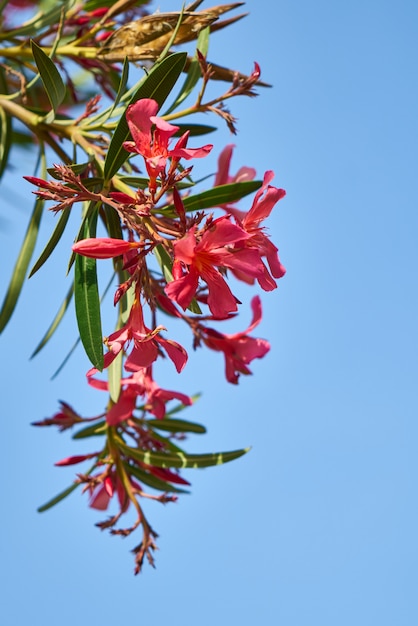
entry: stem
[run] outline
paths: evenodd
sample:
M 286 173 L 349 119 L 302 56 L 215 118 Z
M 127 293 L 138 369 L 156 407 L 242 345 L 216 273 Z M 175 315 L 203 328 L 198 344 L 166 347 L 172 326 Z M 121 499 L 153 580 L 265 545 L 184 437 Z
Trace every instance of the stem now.
M 58 56 L 63 56 L 83 58 L 93 59 L 98 57 L 99 49 L 93 46 L 87 47 L 76 46 L 72 44 L 68 44 L 63 46 L 58 46 L 54 54 Z M 2 48 L 0 57 L 11 59 L 33 59 L 32 49 L 27 46 L 24 47 L 20 46 L 12 46 L 7 48 Z M 42 47 L 43 51 L 49 56 L 54 52 L 53 47 L 49 46 Z
M 152 529 L 151 528 L 134 493 L 133 488 L 122 462 L 115 435 L 116 435 L 116 431 L 115 427 L 107 427 L 107 439 L 109 448 L 109 452 L 113 460 L 118 475 L 125 489 L 126 493 L 136 510 L 143 527 L 144 535 L 148 537 Z

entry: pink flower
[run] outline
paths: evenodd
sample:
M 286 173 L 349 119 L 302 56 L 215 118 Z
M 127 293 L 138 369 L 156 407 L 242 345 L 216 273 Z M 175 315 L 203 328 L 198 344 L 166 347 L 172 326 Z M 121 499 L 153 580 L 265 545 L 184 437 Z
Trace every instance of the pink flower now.
M 187 353 L 183 347 L 175 341 L 165 339 L 158 334 L 165 328 L 160 325 L 152 331 L 145 326 L 143 318 L 142 307 L 138 299 L 136 299 L 132 306 L 128 320 L 125 326 L 111 334 L 106 341 L 109 350 L 104 357 L 104 368 L 107 368 L 113 361 L 122 349 L 127 350 L 129 344 L 133 341 L 133 347 L 125 362 L 125 369 L 128 371 L 138 371 L 139 369 L 148 367 L 158 358 L 159 348 L 163 348 L 173 362 L 178 372 L 181 372 L 187 361 Z M 88 378 L 98 372 L 96 368 L 92 368 L 87 374 Z
M 179 127 L 170 124 L 161 118 L 156 116 L 159 106 L 155 100 L 146 98 L 140 100 L 128 107 L 126 114 L 127 121 L 133 140 L 124 142 L 123 146 L 127 151 L 141 154 L 144 158 L 147 171 L 150 178 L 149 186 L 151 190 L 156 190 L 156 179 L 165 171 L 167 158 L 173 158 L 176 164 L 180 158 L 188 159 L 205 157 L 211 150 L 213 146 L 209 144 L 197 149 L 186 149 L 189 131 L 182 135 L 173 149 L 169 149 L 169 143 L 172 136 L 178 131 Z M 151 130 L 154 124 L 156 129 Z
M 143 246 L 141 242 L 128 241 L 112 238 L 88 238 L 79 241 L 72 246 L 73 251 L 81 255 L 92 258 L 101 259 L 107 259 L 116 257 L 125 254 L 133 249 L 136 249 Z
M 135 389 L 127 388 L 126 387 L 121 389 L 120 395 L 117 401 L 108 411 L 106 417 L 106 421 L 109 426 L 115 426 L 131 418 L 136 407 L 137 394 Z
M 130 377 L 122 378 L 120 395 L 116 403 L 111 406 L 106 415 L 106 421 L 109 426 L 115 426 L 122 422 L 127 420 L 132 417 L 136 407 L 138 398 L 144 398 L 144 408 L 157 418 L 162 419 L 166 413 L 166 403 L 174 399 L 178 400 L 187 406 L 191 405 L 193 401 L 189 396 L 180 392 L 162 389 L 158 385 L 153 378 L 151 368 L 143 368 L 133 373 Z M 89 384 L 94 388 L 106 391 L 108 390 L 108 382 L 89 377 Z
M 123 381 L 135 389 L 138 395 L 145 396 L 146 400 L 145 404 L 145 408 L 157 418 L 162 420 L 166 413 L 166 403 L 171 400 L 175 399 L 180 401 L 183 405 L 190 406 L 193 400 L 188 396 L 180 392 L 160 388 L 153 378 L 151 368 L 139 370 L 133 374 L 131 378 Z
M 247 366 L 254 358 L 262 358 L 270 349 L 270 344 L 265 340 L 247 336 L 260 323 L 262 316 L 262 311 L 260 298 L 256 295 L 252 300 L 251 304 L 253 313 L 253 318 L 251 324 L 245 331 L 229 335 L 223 334 L 213 329 L 200 326 L 203 331 L 202 337 L 205 344 L 211 349 L 223 352 L 225 357 L 226 378 L 230 383 L 237 384 L 240 373 L 245 375 L 252 374 Z
M 217 267 L 231 268 L 251 277 L 261 279 L 264 273 L 264 268 L 257 250 L 246 247 L 244 242 L 250 237 L 241 227 L 232 223 L 227 215 L 214 221 L 204 230 L 202 237 L 197 237 L 197 226 L 192 227 L 184 237 L 174 242 L 175 260 L 173 270 L 174 280 L 166 286 L 165 291 L 169 298 L 175 301 L 184 309 L 188 307 L 196 293 L 200 276 L 208 285 L 208 305 L 213 315 L 220 319 L 227 317 L 229 313 L 237 310 L 237 301 Z
M 31 423 L 35 426 L 47 426 L 54 425 L 58 426 L 61 432 L 69 428 L 71 428 L 76 424 L 87 422 L 94 421 L 103 416 L 100 415 L 89 418 L 83 418 L 68 404 L 60 400 L 61 410 L 55 414 L 50 418 L 46 418 L 43 420 Z
M 84 461 L 85 460 L 97 457 L 101 453 L 97 452 L 81 455 L 76 455 L 68 457 L 56 462 L 54 466 L 65 466 L 77 464 Z
M 230 164 L 234 147 L 234 144 L 228 144 L 222 151 L 218 159 L 218 170 L 215 177 L 214 187 L 215 186 L 237 183 L 254 180 L 256 174 L 256 170 L 250 167 L 244 166 L 239 169 L 237 173 L 233 176 L 229 175 Z M 230 214 L 240 216 L 241 212 L 232 204 L 224 204 L 219 206 Z
M 112 471 L 104 480 L 101 484 L 95 488 L 90 490 L 91 496 L 89 506 L 98 510 L 106 510 L 108 507 L 111 499 L 116 492 L 118 499 L 121 512 L 126 512 L 129 506 L 130 501 L 128 495 L 124 486 L 116 472 Z M 142 491 L 142 488 L 134 479 L 130 478 L 130 482 L 134 490 Z
M 264 232 L 264 228 L 260 226 L 261 222 L 269 216 L 276 203 L 286 195 L 285 190 L 274 187 L 268 184 L 274 176 L 273 171 L 267 171 L 264 176 L 263 185 L 257 192 L 250 210 L 246 213 L 234 211 L 234 215 L 238 223 L 249 236 L 244 243 L 245 247 L 258 251 L 260 262 L 263 268 L 261 275 L 256 278 L 263 290 L 270 291 L 274 289 L 278 286 L 273 278 L 279 278 L 283 277 L 286 271 L 284 267 L 281 263 L 278 256 L 278 249 Z M 248 280 L 248 275 L 240 273 L 239 271 L 234 271 L 236 277 L 246 282 L 253 282 Z M 269 266 L 271 274 L 260 258 L 265 257 Z
M 244 166 L 239 169 L 237 173 L 233 176 L 229 175 L 230 164 L 234 147 L 234 144 L 228 144 L 221 152 L 218 159 L 218 170 L 215 177 L 214 187 L 225 184 L 236 183 L 253 180 L 256 174 L 256 170 L 250 167 Z

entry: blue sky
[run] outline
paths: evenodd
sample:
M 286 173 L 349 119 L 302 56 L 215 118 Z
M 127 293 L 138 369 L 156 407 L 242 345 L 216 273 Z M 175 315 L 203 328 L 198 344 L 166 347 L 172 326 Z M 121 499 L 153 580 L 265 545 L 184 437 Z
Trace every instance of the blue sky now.
M 261 293 L 265 314 L 257 334 L 270 340 L 273 349 L 264 359 L 253 363 L 253 373 L 236 387 L 226 384 L 221 359 L 198 351 L 183 376 L 182 391 L 203 393 L 201 400 L 190 410 L 189 418 L 206 423 L 209 433 L 189 440 L 190 451 L 211 451 L 253 446 L 250 454 L 226 466 L 188 473 L 193 494 L 165 507 L 150 502 L 146 512 L 160 536 L 156 571 L 146 567 L 140 577 L 133 577 L 131 549 L 135 540 L 108 537 L 93 526 L 99 518 L 77 493 L 42 516 L 35 509 L 72 481 L 72 469 L 53 468 L 54 461 L 77 451 L 68 436 L 30 427 L 30 422 L 53 414 L 59 399 L 67 400 L 85 414 L 100 412 L 102 399 L 84 387 L 85 359 L 80 350 L 57 379 L 49 380 L 76 334 L 71 319 L 46 349 L 31 362 L 30 355 L 66 293 L 65 272 L 66 252 L 28 282 L 14 317 L 2 336 L 3 377 L 2 530 L 0 542 L 3 597 L 0 610 L 5 626 L 41 622 L 44 626 L 101 623 L 199 624 L 256 623 L 309 626 L 408 626 L 418 621 L 417 462 L 418 233 L 417 190 L 418 89 L 416 77 L 418 4 L 409 1 L 289 2 L 265 3 L 247 0 L 248 17 L 212 39 L 209 58 L 247 72 L 256 59 L 272 88 L 261 90 L 258 98 L 236 100 L 230 105 L 239 122 L 237 138 L 222 129 L 213 138 L 216 154 L 230 141 L 236 143 L 232 171 L 244 164 L 255 167 L 260 177 L 267 168 L 275 170 L 275 184 L 288 192 L 274 210 L 268 227 L 288 272 L 274 293 Z M 30 188 L 18 177 L 32 173 L 32 160 L 22 158 L 4 182 L 0 255 L 3 271 L 0 285 L 4 291 L 31 208 Z M 44 217 L 39 250 L 53 227 L 53 215 Z M 250 307 L 244 304 L 240 316 L 242 328 L 250 321 Z M 180 384 L 177 375 L 166 368 L 167 387 Z M 172 0 L 158 3 L 162 11 L 181 9 Z

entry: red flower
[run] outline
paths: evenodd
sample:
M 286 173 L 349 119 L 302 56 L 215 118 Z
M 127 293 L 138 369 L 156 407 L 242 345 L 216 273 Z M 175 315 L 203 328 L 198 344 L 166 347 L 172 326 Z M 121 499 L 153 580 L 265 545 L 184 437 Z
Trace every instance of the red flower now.
M 200 276 L 208 285 L 208 305 L 213 315 L 220 319 L 228 317 L 229 313 L 237 310 L 237 301 L 219 270 L 215 267 L 226 267 L 240 272 L 253 278 L 263 278 L 264 268 L 257 250 L 245 246 L 245 240 L 251 237 L 241 227 L 231 222 L 228 216 L 217 219 L 208 226 L 200 238 L 197 234 L 197 226 L 192 227 L 183 238 L 174 242 L 175 258 L 173 270 L 174 280 L 167 285 L 165 289 L 166 294 L 184 309 L 188 307 L 196 293 Z
M 245 247 L 257 251 L 262 268 L 261 275 L 256 277 L 261 287 L 266 291 L 270 291 L 276 288 L 277 284 L 273 278 L 281 278 L 287 272 L 278 257 L 278 249 L 264 232 L 264 228 L 260 226 L 261 222 L 269 216 L 276 203 L 286 195 L 285 190 L 274 187 L 268 184 L 274 176 L 273 171 L 267 171 L 264 176 L 263 184 L 256 194 L 252 206 L 248 212 L 244 213 L 237 210 L 233 210 L 234 216 L 238 223 L 249 236 L 244 242 Z M 243 281 L 252 283 L 247 274 L 234 270 L 233 271 L 236 277 Z M 261 258 L 265 257 L 269 266 L 271 275 Z
M 138 371 L 139 369 L 148 367 L 158 358 L 159 347 L 163 348 L 173 362 L 178 372 L 181 372 L 187 361 L 187 353 L 183 347 L 175 341 L 165 339 L 158 334 L 165 327 L 159 326 L 153 330 L 148 329 L 145 325 L 143 318 L 142 307 L 138 299 L 136 299 L 132 306 L 128 320 L 125 326 L 111 334 L 106 341 L 109 350 L 104 357 L 104 367 L 107 368 L 113 361 L 122 349 L 126 350 L 129 344 L 133 341 L 133 347 L 125 362 L 125 369 L 128 371 Z M 92 368 L 87 374 L 88 377 L 94 375 L 99 370 Z
M 169 149 L 169 143 L 172 136 L 178 131 L 179 127 L 170 124 L 161 118 L 156 116 L 159 106 L 155 100 L 146 98 L 140 100 L 128 107 L 126 114 L 127 121 L 133 140 L 124 142 L 123 146 L 127 151 L 141 154 L 144 158 L 147 171 L 150 178 L 149 189 L 156 190 L 156 179 L 165 171 L 167 158 L 172 158 L 177 163 L 180 158 L 188 159 L 205 157 L 211 150 L 213 146 L 209 144 L 197 149 L 186 149 L 189 131 L 182 135 L 173 149 Z M 156 129 L 151 130 L 154 124 Z
M 116 472 L 112 471 L 104 480 L 104 481 L 95 488 L 90 490 L 91 496 L 89 506 L 98 510 L 106 510 L 108 507 L 111 499 L 116 491 L 121 512 L 126 512 L 129 506 L 130 501 L 128 495 L 124 486 Z M 134 479 L 130 478 L 130 482 L 134 490 L 142 491 L 142 488 Z
M 240 372 L 245 375 L 252 374 L 247 365 L 256 358 L 262 358 L 270 349 L 270 345 L 266 340 L 257 338 L 249 337 L 248 334 L 260 323 L 262 316 L 261 302 L 259 297 L 255 296 L 252 300 L 251 304 L 253 312 L 253 318 L 251 324 L 245 331 L 229 335 L 223 334 L 213 329 L 200 326 L 200 330 L 203 331 L 202 338 L 205 344 L 211 349 L 223 352 L 225 357 L 226 377 L 229 382 L 237 385 Z
M 31 423 L 35 426 L 47 426 L 54 425 L 58 426 L 61 432 L 69 428 L 71 428 L 76 424 L 86 421 L 93 421 L 101 416 L 99 416 L 92 418 L 83 418 L 68 404 L 60 400 L 61 410 L 55 414 L 50 418 L 46 418 L 43 420 Z
M 235 146 L 234 144 L 228 144 L 221 152 L 218 159 L 218 170 L 215 177 L 214 187 L 227 184 L 253 180 L 256 174 L 256 170 L 250 167 L 244 166 L 239 169 L 237 173 L 233 176 L 229 175 L 230 164 L 233 150 Z
M 191 405 L 193 401 L 189 396 L 180 392 L 162 389 L 158 385 L 153 379 L 151 368 L 143 368 L 133 373 L 130 377 L 121 380 L 121 390 L 120 395 L 116 403 L 111 406 L 106 415 L 106 421 L 109 426 L 114 426 L 132 417 L 136 407 L 138 397 L 145 398 L 144 408 L 157 418 L 162 419 L 166 413 L 166 403 L 173 399 L 178 400 L 187 406 Z M 92 387 L 105 391 L 108 391 L 108 382 L 89 377 L 89 382 Z
M 82 455 L 76 455 L 65 458 L 60 460 L 55 463 L 55 466 L 65 466 L 77 464 L 82 462 L 88 459 L 95 458 L 101 453 L 97 452 L 93 452 L 95 453 L 91 453 Z
M 137 395 L 146 396 L 145 408 L 157 418 L 162 420 L 166 413 L 166 403 L 171 400 L 175 399 L 180 401 L 183 405 L 190 406 L 193 400 L 188 396 L 180 392 L 160 388 L 153 378 L 151 368 L 137 370 L 130 379 L 124 379 L 123 382 L 136 390 Z
M 116 257 L 125 254 L 133 249 L 136 249 L 143 246 L 142 243 L 112 238 L 88 238 L 79 241 L 72 246 L 73 251 L 81 255 L 92 258 L 101 259 L 107 259 Z

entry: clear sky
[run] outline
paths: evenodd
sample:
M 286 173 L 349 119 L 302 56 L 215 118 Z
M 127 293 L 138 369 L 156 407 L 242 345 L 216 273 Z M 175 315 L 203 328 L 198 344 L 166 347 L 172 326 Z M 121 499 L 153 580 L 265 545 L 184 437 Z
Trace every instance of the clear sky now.
M 30 281 L 2 338 L 2 504 L 0 621 L 4 626 L 122 624 L 224 625 L 282 624 L 286 626 L 409 626 L 418 623 L 417 390 L 418 307 L 417 114 L 418 4 L 412 0 L 294 1 L 262 2 L 247 0 L 248 17 L 212 38 L 209 59 L 248 72 L 256 59 L 272 89 L 260 89 L 258 98 L 235 100 L 231 107 L 239 121 L 237 138 L 222 129 L 213 139 L 218 153 L 229 142 L 236 142 L 232 171 L 245 164 L 256 168 L 260 178 L 266 169 L 275 170 L 275 184 L 288 190 L 268 224 L 288 272 L 275 293 L 261 293 L 265 314 L 257 334 L 271 341 L 271 353 L 253 364 L 253 373 L 236 387 L 226 384 L 221 360 L 200 350 L 183 376 L 182 391 L 204 393 L 188 417 L 206 424 L 209 434 L 189 440 L 190 451 L 217 451 L 252 446 L 250 454 L 226 466 L 188 472 L 193 494 L 165 507 L 150 502 L 146 512 L 160 536 L 156 571 L 146 566 L 139 578 L 132 575 L 134 538 L 113 538 L 93 527 L 100 518 L 77 492 L 46 514 L 35 513 L 38 506 L 72 482 L 73 469 L 53 468 L 54 461 L 79 450 L 67 435 L 29 426 L 30 422 L 53 414 L 62 398 L 87 415 L 100 412 L 103 398 L 84 388 L 85 359 L 80 349 L 57 379 L 49 380 L 76 335 L 71 320 L 35 360 L 28 359 L 65 295 L 66 251 Z M 33 163 L 23 158 L 3 181 L 0 240 L 1 286 L 3 294 L 32 205 L 29 186 L 19 176 L 33 172 Z M 54 223 L 51 213 L 44 218 L 39 246 L 40 252 Z M 181 1 L 159 2 L 160 10 L 180 10 Z M 243 329 L 250 320 L 250 309 L 244 304 L 240 317 Z M 167 387 L 179 386 L 179 379 L 167 368 Z

